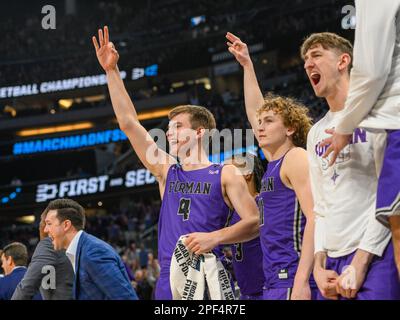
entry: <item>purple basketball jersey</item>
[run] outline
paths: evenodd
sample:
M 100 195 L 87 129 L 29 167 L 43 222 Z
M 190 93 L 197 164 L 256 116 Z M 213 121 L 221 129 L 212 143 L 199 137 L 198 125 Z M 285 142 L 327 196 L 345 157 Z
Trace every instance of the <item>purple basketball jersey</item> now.
M 263 253 L 263 264 L 265 280 L 265 288 L 289 288 L 293 287 L 294 278 L 296 273 L 300 256 L 302 239 L 305 225 L 305 218 L 301 211 L 295 192 L 284 185 L 280 177 L 280 170 L 284 157 L 268 163 L 268 167 L 262 179 L 261 190 L 260 195 L 262 199 L 262 204 L 264 220 L 261 223 L 260 231 L 261 245 Z M 314 281 L 310 281 L 310 285 L 315 286 Z
M 226 225 L 230 210 L 226 204 L 222 193 L 221 176 L 223 165 L 217 164 L 213 164 L 206 168 L 189 171 L 184 171 L 180 165 L 172 165 L 169 170 L 167 176 L 160 214 L 158 230 L 158 253 L 161 269 L 160 277 L 169 277 L 169 271 L 172 255 L 179 237 L 183 235 L 195 232 L 211 232 L 222 228 Z M 218 247 L 213 250 L 216 255 L 222 259 L 223 255 L 222 248 Z
M 264 281 L 264 275 L 262 266 L 263 260 L 262 255 L 262 251 L 259 237 L 247 242 L 234 244 L 232 247 L 233 260 L 232 260 L 235 276 L 240 290 L 241 296 L 252 296 L 256 294 L 261 294 L 262 296 Z M 234 211 L 229 225 L 232 225 L 240 221 L 240 216 Z M 258 203 L 261 198 L 257 195 L 256 202 Z

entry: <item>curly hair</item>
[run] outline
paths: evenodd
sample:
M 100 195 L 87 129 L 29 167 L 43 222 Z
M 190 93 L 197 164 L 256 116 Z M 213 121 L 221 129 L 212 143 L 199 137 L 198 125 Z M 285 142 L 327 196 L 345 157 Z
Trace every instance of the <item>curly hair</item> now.
M 295 131 L 292 136 L 292 140 L 295 146 L 300 147 L 305 147 L 307 142 L 307 135 L 312 125 L 312 119 L 308 116 L 309 109 L 301 103 L 297 101 L 292 98 L 275 95 L 271 93 L 267 93 L 264 98 L 264 103 L 257 111 L 257 115 L 259 118 L 262 112 L 273 110 L 274 113 L 278 114 L 282 117 L 284 126 L 287 128 L 291 128 Z

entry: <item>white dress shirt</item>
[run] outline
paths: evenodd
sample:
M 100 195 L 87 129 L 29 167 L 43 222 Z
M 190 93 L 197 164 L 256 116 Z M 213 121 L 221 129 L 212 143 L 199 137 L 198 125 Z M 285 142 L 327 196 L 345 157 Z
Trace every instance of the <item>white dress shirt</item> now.
M 368 128 L 400 130 L 400 0 L 356 0 L 356 24 L 353 67 L 351 71 L 349 93 L 345 105 L 345 110 L 340 121 L 335 129 L 338 133 L 349 134 L 358 126 Z
M 329 112 L 318 122 L 312 127 L 308 135 L 307 148 L 309 159 L 311 187 L 314 199 L 314 211 L 316 216 L 315 237 L 315 252 L 323 251 L 327 252 L 328 256 L 334 258 L 341 257 L 351 253 L 358 249 L 362 249 L 376 255 L 381 256 L 390 239 L 390 231 L 375 219 L 375 211 L 377 182 L 385 146 L 386 132 L 380 129 L 378 133 L 373 133 L 364 129 L 358 129 L 357 134 L 353 135 L 354 142 L 346 147 L 339 155 L 334 166 L 328 167 L 329 159 L 322 159 L 324 149 L 317 146 L 321 141 L 329 136 L 324 129 L 335 127 L 344 110 L 337 112 Z
M 81 230 L 76 233 L 76 234 L 69 245 L 66 251 L 66 254 L 70 261 L 72 265 L 75 274 L 76 271 L 75 268 L 75 262 L 78 244 L 79 242 L 79 240 L 83 231 Z

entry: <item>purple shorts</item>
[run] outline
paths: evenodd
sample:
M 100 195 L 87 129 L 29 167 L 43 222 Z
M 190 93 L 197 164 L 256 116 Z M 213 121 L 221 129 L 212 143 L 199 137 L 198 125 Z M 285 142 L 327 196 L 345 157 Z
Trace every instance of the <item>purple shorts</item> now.
M 263 300 L 290 300 L 291 295 L 292 291 L 292 288 L 271 288 L 267 289 L 263 289 Z M 311 287 L 311 300 L 317 300 L 318 290 L 319 289 Z
M 376 216 L 378 220 L 386 226 L 389 227 L 388 217 L 396 215 L 400 215 L 400 130 L 387 130 L 387 145 L 385 150 L 382 168 L 378 182 L 376 212 Z
M 247 295 L 242 295 L 240 296 L 240 300 L 263 300 L 263 292 L 261 292 L 257 294 Z
M 173 300 L 170 284 L 170 280 L 168 272 L 167 274 L 160 274 L 160 276 L 158 280 L 157 281 L 155 291 L 155 300 Z
M 383 253 L 382 257 L 375 256 L 369 267 L 366 277 L 362 286 L 354 300 L 400 300 L 400 283 L 397 270 L 394 259 L 392 242 L 390 242 Z M 354 253 L 338 258 L 327 258 L 326 269 L 333 270 L 337 272 L 340 275 L 344 267 L 351 264 L 352 259 L 355 253 Z M 318 296 L 318 300 L 326 300 L 319 292 Z M 339 299 L 347 300 L 345 298 L 339 297 Z

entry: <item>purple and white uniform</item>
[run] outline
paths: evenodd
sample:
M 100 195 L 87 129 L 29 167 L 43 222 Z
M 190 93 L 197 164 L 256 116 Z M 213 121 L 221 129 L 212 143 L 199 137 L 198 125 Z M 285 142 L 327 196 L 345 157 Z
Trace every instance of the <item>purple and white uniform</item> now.
M 400 215 L 400 186 L 398 182 L 400 178 L 400 125 L 400 21 L 400 0 L 384 1 L 384 2 L 356 0 L 356 10 L 357 24 L 355 35 L 353 68 L 351 73 L 349 91 L 342 116 L 336 127 L 336 131 L 343 134 L 351 134 L 356 127 L 371 129 L 383 129 L 387 131 L 386 148 L 378 183 L 376 207 L 377 219 L 389 228 L 388 217 Z M 376 14 L 382 11 L 386 14 Z
M 247 242 L 239 243 L 232 245 L 232 252 L 233 258 L 232 262 L 235 275 L 241 293 L 240 300 L 261 300 L 263 295 L 264 274 L 262 266 L 263 260 L 262 255 L 262 251 L 259 237 Z M 230 224 L 232 225 L 240 221 L 240 217 L 234 210 Z M 262 204 L 261 198 L 257 195 L 256 200 L 257 204 Z
M 285 155 L 282 158 L 269 162 L 267 170 L 262 179 L 260 197 L 261 197 L 263 212 L 263 219 L 261 223 L 260 232 L 261 245 L 263 253 L 263 266 L 265 279 L 264 288 L 264 300 L 277 299 L 289 299 L 291 290 L 297 270 L 301 252 L 302 238 L 306 220 L 302 212 L 294 191 L 285 186 L 280 177 L 280 171 Z M 310 285 L 313 288 L 317 287 L 311 278 Z
M 376 282 L 381 277 L 382 284 L 388 281 L 382 277 L 388 277 L 393 286 L 400 286 L 397 276 L 387 271 L 387 265 L 396 268 L 388 246 L 391 236 L 390 231 L 375 219 L 376 194 L 378 186 L 378 179 L 385 147 L 386 132 L 382 130 L 367 130 L 360 128 L 356 128 L 353 133 L 350 144 L 341 151 L 333 166 L 328 165 L 330 159 L 322 157 L 327 147 L 320 146 L 320 142 L 330 136 L 324 131 L 328 128 L 336 127 L 341 120 L 346 110 L 335 112 L 329 112 L 310 129 L 307 141 L 307 150 L 309 155 L 310 179 L 314 202 L 314 212 L 316 217 L 315 228 L 315 252 L 326 252 L 328 259 L 326 268 L 333 268 L 341 273 L 341 268 L 350 262 L 356 250 L 360 249 L 371 253 L 379 257 L 368 272 L 360 292 L 369 291 L 368 295 L 358 295 L 359 299 L 373 296 L 377 299 L 388 299 L 387 293 L 393 294 L 392 299 L 399 299 L 394 289 L 385 293 L 377 286 L 370 286 L 371 281 Z
M 217 164 L 213 164 L 208 167 L 201 169 L 188 171 L 184 171 L 180 165 L 172 165 L 168 171 L 160 214 L 158 229 L 158 255 L 161 269 L 159 279 L 156 287 L 155 298 L 158 300 L 171 300 L 172 296 L 169 277 L 171 260 L 176 244 L 180 236 L 195 232 L 211 232 L 222 228 L 226 225 L 229 215 L 230 209 L 226 204 L 222 193 L 221 176 L 223 165 Z M 222 261 L 223 253 L 221 247 L 217 247 L 213 251 Z

